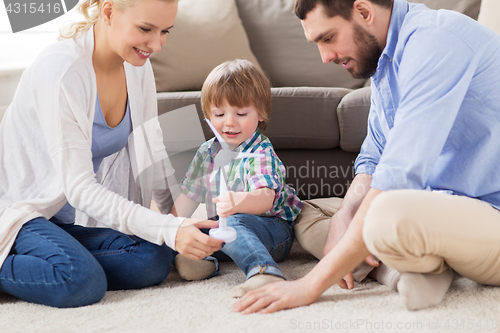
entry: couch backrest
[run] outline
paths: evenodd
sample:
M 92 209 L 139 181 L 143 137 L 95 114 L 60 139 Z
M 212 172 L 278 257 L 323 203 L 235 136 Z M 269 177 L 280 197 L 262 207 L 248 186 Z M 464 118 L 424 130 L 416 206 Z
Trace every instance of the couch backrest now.
M 317 47 L 306 40 L 300 21 L 292 12 L 294 0 L 180 0 L 175 26 L 161 52 L 154 54 L 151 59 L 159 92 L 172 91 L 199 90 L 208 73 L 217 65 L 225 61 L 241 57 L 252 61 L 261 66 L 268 74 L 274 87 L 333 87 L 356 88 L 361 87 L 365 81 L 353 79 L 347 71 L 340 66 L 332 64 L 323 64 Z M 478 16 L 481 0 L 411 0 L 422 3 L 434 9 L 442 8 L 455 10 L 466 14 L 474 18 Z
M 464 14 L 469 16 L 474 19 L 477 19 L 480 10 L 481 0 L 408 0 L 409 2 L 422 3 L 428 7 L 432 9 L 447 9 L 457 11 Z
M 307 41 L 300 21 L 293 13 L 294 0 L 236 0 L 240 17 L 248 37 L 251 49 L 262 67 L 269 75 L 274 87 L 297 87 L 301 86 L 320 87 L 333 87 L 356 88 L 361 87 L 366 80 L 353 79 L 349 73 L 341 66 L 332 66 L 332 64 L 323 64 L 317 46 Z

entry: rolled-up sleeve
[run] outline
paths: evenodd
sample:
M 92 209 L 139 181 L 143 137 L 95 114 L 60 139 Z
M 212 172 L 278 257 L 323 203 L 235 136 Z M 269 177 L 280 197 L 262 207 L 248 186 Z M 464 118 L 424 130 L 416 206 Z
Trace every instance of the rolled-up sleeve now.
M 273 154 L 272 150 L 268 148 L 258 153 L 264 154 L 265 156 L 258 158 L 252 158 L 248 160 L 247 175 L 246 174 L 247 184 L 247 190 L 252 191 L 266 187 L 275 190 L 277 194 L 281 191 L 282 185 L 284 182 L 284 172 L 281 168 L 279 161 Z
M 377 107 L 378 103 L 377 103 L 375 95 L 378 92 L 373 92 L 371 98 L 371 103 L 367 128 L 367 135 L 363 143 L 359 154 L 355 162 L 355 166 L 356 174 L 363 173 L 372 175 L 375 171 L 385 146 L 385 139 L 382 127 L 382 124 L 379 118 Z

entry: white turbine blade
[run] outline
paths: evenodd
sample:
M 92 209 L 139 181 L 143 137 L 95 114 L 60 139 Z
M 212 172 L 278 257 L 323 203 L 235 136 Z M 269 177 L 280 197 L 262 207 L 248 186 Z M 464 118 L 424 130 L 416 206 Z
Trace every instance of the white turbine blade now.
M 210 177 L 210 182 L 213 182 L 217 173 L 220 171 L 220 168 L 214 168 L 214 169 L 211 174 Z
M 228 193 L 227 185 L 227 176 L 224 169 L 222 168 L 220 169 L 221 175 L 220 180 L 219 195 L 222 196 Z
M 207 123 L 216 137 L 223 148 L 224 149 L 228 149 L 229 147 L 229 146 L 224 140 L 220 134 L 215 128 L 212 124 L 209 119 L 205 119 Z
M 265 154 L 253 153 L 240 152 L 235 158 L 236 159 L 244 158 L 248 158 L 265 157 Z

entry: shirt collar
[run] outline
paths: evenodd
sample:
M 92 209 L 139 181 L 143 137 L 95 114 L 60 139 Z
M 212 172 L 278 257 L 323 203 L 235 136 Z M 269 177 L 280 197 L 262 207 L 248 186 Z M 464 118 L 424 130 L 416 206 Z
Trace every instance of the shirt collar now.
M 240 144 L 240 145 L 233 149 L 233 151 L 238 152 L 248 151 L 251 147 L 261 142 L 262 140 L 261 136 L 261 132 L 258 128 L 252 137 L 251 137 Z M 212 158 L 214 157 L 221 148 L 221 146 L 217 138 L 214 138 L 213 141 L 210 146 L 208 151 Z
M 400 30 L 403 24 L 405 17 L 409 10 L 409 3 L 403 0 L 394 0 L 393 5 L 392 13 L 387 38 L 386 45 L 382 53 L 382 58 L 385 54 L 390 59 L 394 58 L 394 54 L 398 40 Z

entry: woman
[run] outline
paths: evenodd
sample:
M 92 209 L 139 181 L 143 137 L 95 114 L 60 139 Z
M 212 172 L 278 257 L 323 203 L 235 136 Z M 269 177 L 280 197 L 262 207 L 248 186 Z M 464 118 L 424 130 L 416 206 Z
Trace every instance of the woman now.
M 112 184 L 125 184 L 119 192 L 136 202 L 148 204 L 152 195 L 163 213 L 171 209 L 171 197 L 168 188 L 151 191 L 159 178 L 167 179 L 169 168 L 155 167 L 168 165 L 158 124 L 153 73 L 148 58 L 151 53 L 160 50 L 173 23 L 177 10 L 177 0 L 90 0 L 81 4 L 80 9 L 87 21 L 76 24 L 64 36 L 66 40 L 48 47 L 24 73 L 13 101 L 6 113 L 0 128 L 0 264 L 0 290 L 27 301 L 58 307 L 76 307 L 98 302 L 107 290 L 139 288 L 161 283 L 168 274 L 173 258 L 173 249 L 192 259 L 199 260 L 221 248 L 221 242 L 201 233 L 198 228 L 214 227 L 217 223 L 179 218 L 154 212 L 119 195 L 97 182 L 95 174 L 104 158 L 115 153 L 106 164 L 105 179 Z M 89 228 L 75 225 L 75 209 L 112 228 Z M 131 180 L 115 176 L 124 174 L 123 170 L 132 170 Z M 133 128 L 139 130 L 131 134 Z

